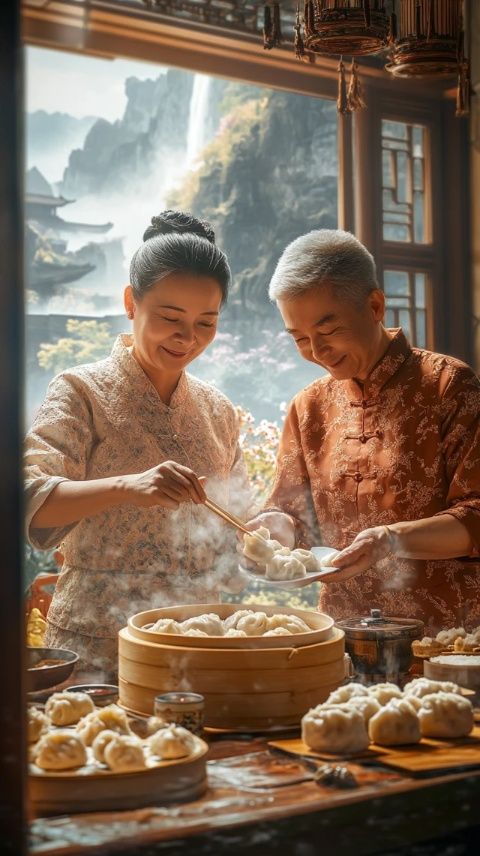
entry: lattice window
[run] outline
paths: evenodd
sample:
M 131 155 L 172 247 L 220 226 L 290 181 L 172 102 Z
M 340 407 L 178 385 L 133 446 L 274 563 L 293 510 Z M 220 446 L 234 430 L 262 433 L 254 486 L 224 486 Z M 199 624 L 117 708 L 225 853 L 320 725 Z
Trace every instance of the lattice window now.
M 405 242 L 422 244 L 428 242 L 427 225 L 427 201 L 425 168 L 426 158 L 426 126 L 383 119 L 382 124 L 382 159 L 383 239 L 387 241 Z
M 385 321 L 387 327 L 401 327 L 412 345 L 420 347 L 431 347 L 428 333 L 429 325 L 427 293 L 428 278 L 425 272 L 398 270 L 384 270 L 384 287 L 387 307 Z

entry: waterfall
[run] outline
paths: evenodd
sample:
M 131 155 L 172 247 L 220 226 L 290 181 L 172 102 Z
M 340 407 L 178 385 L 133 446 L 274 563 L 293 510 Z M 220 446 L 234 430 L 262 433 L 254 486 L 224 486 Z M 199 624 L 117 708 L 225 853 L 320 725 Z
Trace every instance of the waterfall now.
M 191 168 L 199 152 L 202 148 L 206 141 L 206 122 L 208 110 L 208 100 L 210 85 L 210 77 L 202 74 L 195 74 L 190 104 L 188 129 L 187 136 L 187 145 L 186 162 L 187 168 Z

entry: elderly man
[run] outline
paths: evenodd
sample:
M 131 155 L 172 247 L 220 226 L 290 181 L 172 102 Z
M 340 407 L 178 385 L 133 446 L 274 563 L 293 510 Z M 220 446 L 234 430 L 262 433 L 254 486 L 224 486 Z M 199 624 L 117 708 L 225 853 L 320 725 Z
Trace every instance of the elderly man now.
M 385 297 L 377 282 L 374 258 L 353 235 L 338 230 L 311 231 L 290 244 L 281 256 L 271 282 L 269 291 L 302 358 L 322 366 L 328 373 L 299 393 L 290 404 L 279 449 L 276 480 L 266 510 L 254 520 L 288 546 L 323 544 L 342 550 L 333 563 L 339 571 L 326 577 L 320 596 L 320 608 L 338 618 L 366 612 L 378 606 L 387 614 L 421 618 L 430 633 L 449 626 L 480 624 L 480 566 L 472 560 L 480 555 L 480 383 L 470 368 L 456 359 L 410 346 L 401 329 L 384 328 Z

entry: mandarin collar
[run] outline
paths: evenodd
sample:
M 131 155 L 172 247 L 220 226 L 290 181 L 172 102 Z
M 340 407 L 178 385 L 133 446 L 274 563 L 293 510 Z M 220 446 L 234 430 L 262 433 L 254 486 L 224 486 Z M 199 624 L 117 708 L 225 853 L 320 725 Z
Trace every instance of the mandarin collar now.
M 141 390 L 148 395 L 155 398 L 157 406 L 162 407 L 169 411 L 177 409 L 183 405 L 188 394 L 189 388 L 187 376 L 185 371 L 182 372 L 175 390 L 172 395 L 169 405 L 163 402 L 153 384 L 138 362 L 132 354 L 133 338 L 132 334 L 120 334 L 116 339 L 112 349 L 111 356 L 114 361 L 121 366 L 123 370 L 136 385 Z
M 370 374 L 363 383 L 352 379 L 342 381 L 349 395 L 356 400 L 363 399 L 368 400 L 376 397 L 387 382 L 391 379 L 410 356 L 412 349 L 401 328 L 387 328 L 387 332 L 391 335 L 391 341 L 382 357 L 373 368 Z

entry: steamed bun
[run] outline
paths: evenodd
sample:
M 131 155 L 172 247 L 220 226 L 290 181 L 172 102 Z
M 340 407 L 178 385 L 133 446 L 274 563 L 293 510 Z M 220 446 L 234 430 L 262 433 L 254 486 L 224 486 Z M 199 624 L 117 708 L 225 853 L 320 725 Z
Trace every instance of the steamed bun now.
M 83 718 L 76 726 L 76 730 L 78 735 L 84 744 L 88 746 L 92 744 L 96 736 L 103 730 L 111 730 L 117 733 L 127 735 L 131 734 L 131 731 L 126 714 L 117 705 L 113 704 L 101 709 L 97 709 Z
M 454 693 L 440 692 L 424 696 L 421 700 L 422 704 L 418 712 L 421 734 L 427 737 L 456 738 L 468 735 L 474 727 L 474 719 L 472 703 L 467 699 Z
M 319 570 L 320 566 L 318 561 L 316 557 L 313 552 L 301 548 L 297 548 L 291 551 L 291 556 L 295 558 L 301 562 L 304 566 L 307 572 L 314 572 Z
M 346 704 L 347 705 L 356 709 L 362 714 L 366 725 L 373 716 L 380 711 L 381 705 L 377 699 L 369 695 L 352 695 Z
M 415 710 L 405 699 L 393 698 L 369 720 L 368 729 L 370 740 L 375 743 L 386 746 L 416 743 L 420 741 L 420 728 L 419 719 Z
M 104 762 L 113 772 L 131 772 L 144 769 L 146 765 L 144 752 L 142 744 L 135 736 L 116 733 L 106 744 L 104 751 Z
M 236 626 L 236 630 L 243 630 L 247 636 L 255 636 L 262 635 L 268 629 L 268 620 L 265 612 L 260 611 L 258 612 L 254 612 L 249 615 L 242 616 L 239 620 Z
M 285 556 L 276 553 L 268 562 L 266 566 L 266 571 L 265 575 L 267 579 L 276 580 L 292 580 L 306 576 L 306 570 L 304 565 L 296 558 L 291 555 Z
M 45 734 L 34 747 L 33 754 L 34 763 L 43 770 L 62 770 L 78 768 L 86 764 L 87 760 L 87 752 L 82 742 L 74 732 L 67 730 L 56 730 Z
M 311 749 L 331 753 L 354 753 L 362 751 L 367 748 L 369 740 L 363 715 L 360 711 L 346 706 L 331 706 L 327 704 L 318 706 L 310 710 L 302 719 L 302 739 Z
M 368 696 L 369 694 L 367 688 L 362 684 L 354 682 L 348 684 L 340 687 L 329 695 L 327 702 L 329 704 L 340 704 L 348 701 L 353 696 Z
M 47 700 L 45 707 L 45 712 L 53 725 L 62 726 L 73 724 L 77 722 L 84 716 L 94 711 L 95 707 L 91 697 L 87 693 L 79 692 L 64 691 L 55 693 Z
M 448 692 L 452 692 L 458 694 L 462 693 L 457 684 L 452 682 L 431 680 L 427 678 L 422 677 L 413 680 L 405 685 L 404 690 L 405 697 L 411 695 L 419 697 L 441 691 Z
M 33 743 L 37 741 L 43 733 L 47 730 L 49 723 L 48 717 L 41 711 L 34 707 L 28 707 L 27 714 L 28 720 L 28 742 Z
M 392 683 L 380 683 L 369 687 L 369 695 L 377 700 L 381 706 L 385 705 L 393 698 L 402 698 L 403 694 L 399 687 Z
M 172 724 L 155 732 L 149 740 L 149 744 L 151 752 L 159 757 L 163 760 L 172 760 L 190 755 L 194 752 L 195 746 L 195 738 L 193 734 L 183 727 Z
M 248 558 L 255 562 L 262 564 L 266 564 L 273 558 L 275 550 L 275 546 L 270 540 L 270 532 L 264 527 L 260 527 L 250 533 L 244 533 L 244 539 L 243 554 Z
M 224 632 L 224 627 L 222 619 L 215 613 L 207 613 L 184 620 L 181 624 L 182 630 L 185 635 L 188 635 L 188 631 L 193 630 L 197 630 L 202 631 L 205 635 L 214 636 L 223 636 Z
M 181 624 L 177 621 L 171 618 L 162 618 L 156 621 L 153 626 L 149 630 L 156 632 L 160 632 L 168 634 L 182 634 L 182 629 Z

